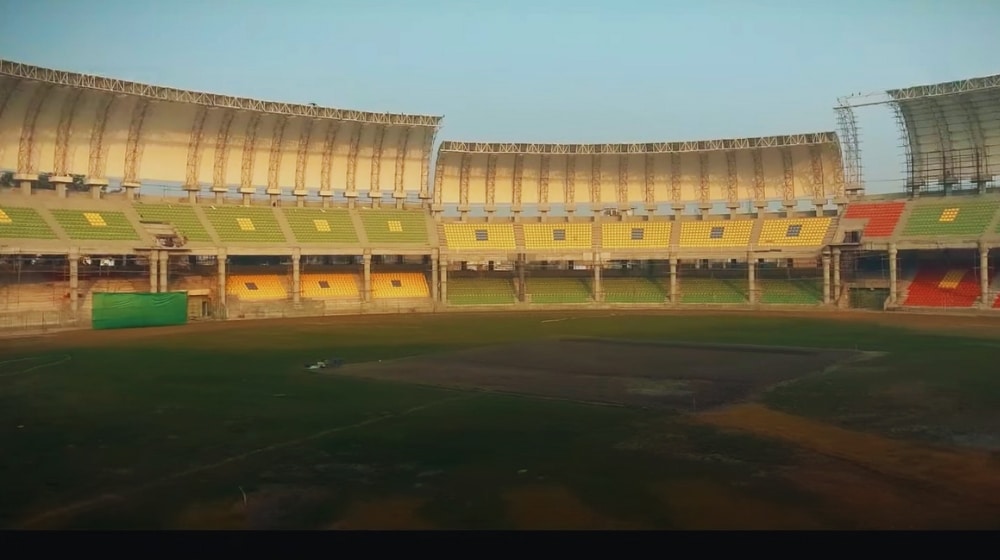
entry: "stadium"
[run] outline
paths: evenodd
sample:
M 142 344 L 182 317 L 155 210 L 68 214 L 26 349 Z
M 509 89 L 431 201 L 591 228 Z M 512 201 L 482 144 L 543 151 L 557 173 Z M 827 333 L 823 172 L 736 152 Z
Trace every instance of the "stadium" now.
M 841 98 L 831 130 L 761 137 L 623 144 L 552 144 L 447 140 L 441 116 L 368 112 L 238 98 L 0 61 L 0 330 L 46 334 L 11 345 L 0 363 L 0 374 L 17 380 L 38 368 L 62 372 L 99 355 L 109 376 L 136 370 L 140 378 L 160 379 L 156 364 L 198 372 L 208 363 L 225 372 L 224 355 L 248 367 L 288 371 L 336 352 L 354 373 L 344 384 L 359 395 L 335 414 L 348 426 L 401 419 L 460 390 L 502 395 L 474 403 L 487 419 L 473 420 L 456 405 L 441 404 L 495 439 L 501 464 L 518 478 L 535 472 L 516 463 L 573 430 L 544 400 L 691 412 L 730 404 L 814 370 L 880 371 L 887 347 L 906 357 L 914 380 L 949 370 L 947 359 L 988 365 L 992 349 L 950 346 L 937 334 L 951 328 L 987 337 L 1000 314 L 1000 280 L 995 273 L 1000 237 L 1000 76 L 890 90 L 876 96 Z M 687 458 L 716 456 L 732 445 L 766 463 L 782 453 L 764 444 L 743 447 L 707 429 L 748 429 L 866 469 L 892 473 L 893 481 L 948 486 L 860 513 L 862 494 L 894 491 L 853 471 L 859 490 L 836 521 L 800 515 L 802 503 L 775 505 L 701 488 L 722 509 L 742 503 L 728 518 L 675 513 L 670 522 L 633 512 L 607 518 L 549 487 L 518 493 L 511 511 L 547 503 L 553 517 L 520 522 L 523 527 L 727 526 L 996 527 L 995 461 L 983 447 L 954 456 L 872 439 L 795 419 L 832 394 L 858 407 L 879 405 L 854 385 L 825 393 L 807 384 L 808 394 L 778 389 L 771 410 L 754 404 L 704 417 L 681 447 Z M 275 486 L 259 482 L 257 494 L 235 483 L 203 482 L 201 509 L 192 514 L 169 481 L 284 445 L 332 435 L 328 424 L 295 425 L 296 411 L 319 411 L 338 394 L 312 376 L 305 381 L 285 378 L 252 381 L 276 396 L 273 413 L 243 403 L 272 423 L 215 418 L 234 441 L 209 430 L 193 448 L 212 448 L 218 463 L 143 459 L 126 471 L 148 469 L 157 486 L 130 478 L 131 492 L 155 495 L 130 501 L 121 496 L 88 500 L 97 490 L 26 477 L 1 517 L 11 526 L 314 526 L 346 514 L 359 526 L 424 527 L 409 497 L 387 502 L 413 519 L 368 518 L 349 507 L 356 495 L 323 495 L 327 509 L 279 522 L 234 512 L 231 495 L 237 485 L 244 505 L 275 499 Z M 892 107 L 905 140 L 906 189 L 893 195 L 866 195 L 854 109 L 872 104 Z M 456 415 L 428 419 L 420 440 L 444 464 L 454 451 L 444 440 Z M 959 437 L 996 438 L 993 417 L 981 415 L 933 433 L 952 444 Z M 491 514 L 477 517 L 452 504 L 436 513 L 439 527 L 507 527 Z M 637 412 L 601 407 L 574 429 L 594 430 Z M 701 376 L 661 379 L 663 363 L 694 364 Z M 229 377 L 176 386 L 200 395 L 223 391 Z M 694 342 L 774 344 L 808 350 L 699 347 Z M 171 407 L 152 404 L 156 389 L 135 386 L 132 399 L 161 413 Z M 396 426 L 370 436 L 409 450 Z M 735 380 L 748 362 L 768 372 L 755 381 Z M 596 485 L 590 498 L 612 510 L 622 506 Z M 663 349 L 637 340 L 671 338 L 692 343 Z M 625 381 L 595 380 L 614 368 L 633 371 Z M 630 475 L 642 480 L 658 467 L 638 460 Z M 933 512 L 913 507 L 946 495 L 953 500 Z M 625 439 L 629 449 L 656 449 L 662 441 Z M 456 483 L 473 495 L 484 480 L 471 475 Z M 368 480 L 382 475 L 353 470 L 336 476 Z M 692 470 L 733 477 L 727 465 Z M 523 392 L 544 398 L 526 404 L 507 395 Z M 416 379 L 420 388 L 408 393 L 393 383 Z M 305 401 L 280 400 L 295 391 L 314 393 Z M 7 413 L 16 425 L 27 411 L 14 405 Z M 600 454 L 568 457 L 602 466 Z M 846 480 L 829 475 L 825 496 Z M 934 402 L 935 423 L 951 407 Z M 64 389 L 88 383 L 67 375 Z M 49 483 L 44 499 L 26 493 Z M 483 494 L 480 514 L 496 504 Z M 896 330 L 918 325 L 932 334 Z M 590 337 L 632 338 L 627 344 Z M 272 358 L 252 351 L 272 347 Z M 323 462 L 298 455 L 289 461 Z
M 95 293 L 186 293 L 187 310 L 170 321 L 483 308 L 501 310 L 567 305 L 596 307 L 789 306 L 877 309 L 990 310 L 1000 308 L 1000 295 L 989 253 L 1000 241 L 1000 198 L 995 192 L 1000 153 L 999 77 L 887 91 L 907 134 L 907 193 L 877 199 L 865 198 L 851 104 L 839 108 L 843 130 L 770 137 L 637 144 L 561 145 L 445 141 L 431 154 L 443 118 L 417 115 L 378 114 L 223 97 L 2 62 L 2 166 L 5 170 L 2 224 L 3 320 L 7 327 L 87 325 L 93 317 Z M 140 195 L 143 182 L 180 184 L 178 196 Z

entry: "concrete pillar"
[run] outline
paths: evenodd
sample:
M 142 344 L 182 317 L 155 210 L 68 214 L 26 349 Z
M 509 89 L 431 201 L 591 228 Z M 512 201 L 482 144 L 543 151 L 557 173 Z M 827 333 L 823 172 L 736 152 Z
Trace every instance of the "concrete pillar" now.
M 168 292 L 169 290 L 168 280 L 169 262 L 169 251 L 160 251 L 159 258 L 160 263 L 159 268 L 159 292 Z
M 128 182 L 124 181 L 120 184 L 125 191 L 126 199 L 130 201 L 136 199 L 136 192 L 141 188 L 141 184 L 138 182 Z
M 68 256 L 69 264 L 69 289 L 71 310 L 75 313 L 79 310 L 79 274 L 78 270 L 79 266 L 79 254 L 75 251 L 71 251 Z
M 432 300 L 443 303 L 443 300 L 439 299 L 439 279 L 440 255 L 432 255 L 431 257 L 432 261 L 431 280 Z
M 372 257 L 371 254 L 363 254 L 363 290 L 362 301 L 369 302 L 372 300 L 371 291 L 371 261 Z
M 292 281 L 293 303 L 297 304 L 300 303 L 301 292 L 300 271 L 300 267 L 301 257 L 300 252 L 297 248 L 293 253 L 292 258 Z
M 159 278 L 158 268 L 159 262 L 158 255 L 159 251 L 151 251 L 149 255 L 149 277 L 150 291 L 154 293 L 158 292 Z
M 218 274 L 218 302 L 220 307 L 224 308 L 226 304 L 226 262 L 227 256 L 224 251 L 220 251 L 217 256 Z
M 594 300 L 597 302 L 604 302 L 602 282 L 602 266 L 599 260 L 595 260 L 593 263 L 594 283 Z
M 441 301 L 447 301 L 447 269 L 449 262 L 446 258 L 441 262 L 440 273 L 440 295 Z
M 525 270 L 525 263 L 522 255 L 520 255 L 517 263 L 518 273 L 518 280 L 519 280 L 517 292 L 517 300 L 522 303 L 525 301 L 527 290 L 526 291 Z
M 670 270 L 670 299 L 672 303 L 678 303 L 678 268 L 678 261 L 677 257 L 672 257 L 669 264 Z
M 187 194 L 187 198 L 188 202 L 193 204 L 197 202 L 198 196 L 200 189 L 200 185 L 196 183 L 194 184 L 189 184 L 182 187 Z
M 749 286 L 748 298 L 750 304 L 755 304 L 757 300 L 756 295 L 756 279 L 755 272 L 756 260 L 751 253 L 748 257 L 748 288 Z
M 889 250 L 889 262 L 890 284 L 890 295 L 889 299 L 891 303 L 895 305 L 897 302 L 897 287 L 898 283 L 897 278 L 897 250 L 895 244 L 891 244 Z
M 14 182 L 20 186 L 23 195 L 28 196 L 32 195 L 32 187 L 33 183 L 37 182 L 39 178 L 38 174 L 30 173 L 16 173 L 13 178 Z
M 104 188 L 108 186 L 108 181 L 105 179 L 92 177 L 85 179 L 85 186 L 89 187 L 92 199 L 101 199 Z
M 72 184 L 73 178 L 67 175 L 63 176 L 54 175 L 49 177 L 49 183 L 55 185 L 56 194 L 58 199 L 67 198 L 68 189 L 68 185 Z
M 838 247 L 833 250 L 833 293 L 835 299 L 840 297 L 841 289 L 841 251 Z
M 989 274 L 988 261 L 989 249 L 987 245 L 982 242 L 979 247 L 980 288 L 981 292 L 981 302 L 984 308 L 989 308 L 991 303 L 989 299 Z
M 830 294 L 830 264 L 831 258 L 829 254 L 824 253 L 822 256 L 823 282 L 823 303 L 828 305 L 831 301 Z

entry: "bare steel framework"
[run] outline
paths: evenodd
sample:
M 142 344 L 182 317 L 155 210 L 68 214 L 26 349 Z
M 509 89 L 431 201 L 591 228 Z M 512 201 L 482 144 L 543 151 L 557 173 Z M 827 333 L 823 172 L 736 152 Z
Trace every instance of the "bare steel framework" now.
M 982 193 L 987 184 L 1000 176 L 1000 75 L 888 90 L 884 92 L 841 98 L 836 108 L 844 152 L 845 184 L 859 186 L 853 190 L 859 194 L 864 190 L 861 170 L 860 145 L 854 113 L 854 108 L 878 105 L 890 105 L 894 111 L 901 138 L 900 146 L 904 154 L 906 186 L 911 195 L 936 186 L 942 187 L 946 192 L 963 183 L 972 184 Z
M 836 132 L 816 133 L 747 138 L 673 142 L 641 143 L 575 144 L 513 143 L 449 141 L 442 142 L 438 152 L 449 152 L 495 154 L 536 154 L 559 155 L 582 154 L 662 154 L 778 147 L 789 147 L 838 143 Z

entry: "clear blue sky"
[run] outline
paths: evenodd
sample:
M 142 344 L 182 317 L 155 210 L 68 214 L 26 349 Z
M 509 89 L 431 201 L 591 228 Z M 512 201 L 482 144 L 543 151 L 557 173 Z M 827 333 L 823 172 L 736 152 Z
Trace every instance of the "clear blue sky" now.
M 445 115 L 439 139 L 548 142 L 629 142 L 703 139 L 837 130 L 832 108 L 840 95 L 1000 73 L 1000 0 L 715 0 L 687 1 L 507 0 L 502 2 L 370 0 L 271 0 L 0 0 L 0 57 L 42 66 L 202 91 L 367 110 Z M 870 108 L 859 112 L 869 193 L 900 187 L 902 166 L 892 111 Z

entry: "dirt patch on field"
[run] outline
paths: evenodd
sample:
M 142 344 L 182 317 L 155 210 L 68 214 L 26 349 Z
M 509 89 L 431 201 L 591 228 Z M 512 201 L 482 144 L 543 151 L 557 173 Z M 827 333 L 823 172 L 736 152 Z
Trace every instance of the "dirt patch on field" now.
M 851 352 L 840 351 L 656 342 L 638 342 L 570 338 L 520 343 L 372 363 L 354 364 L 335 370 L 336 374 L 449 387 L 515 393 L 578 401 L 685 410 L 712 406 L 746 397 L 765 387 L 825 368 L 855 355 Z
M 422 530 L 435 529 L 436 527 L 421 517 L 418 513 L 420 508 L 425 504 L 425 500 L 413 497 L 395 497 L 354 503 L 350 508 L 337 522 L 333 523 L 330 529 L 339 530 Z
M 242 502 L 238 500 L 222 500 L 214 502 L 202 503 L 187 507 L 178 514 L 171 525 L 171 529 L 184 530 L 244 530 L 248 528 L 246 509 Z
M 1000 461 L 986 453 L 971 451 L 952 451 L 895 440 L 871 434 L 850 431 L 831 425 L 771 410 L 759 404 L 743 404 L 726 409 L 703 413 L 696 419 L 721 428 L 743 431 L 791 443 L 801 449 L 846 462 L 881 476 L 935 492 L 959 496 L 963 502 L 977 502 L 992 508 L 1000 508 Z M 845 489 L 831 483 L 830 490 L 835 494 Z M 808 480 L 818 480 L 807 475 Z
M 825 522 L 815 518 L 811 512 L 804 508 L 785 505 L 751 496 L 719 482 L 704 480 L 686 480 L 658 486 L 653 490 L 665 505 L 676 529 L 685 530 L 811 530 L 827 528 Z
M 644 528 L 628 522 L 614 519 L 598 513 L 584 503 L 570 491 L 561 486 L 538 485 L 518 488 L 508 492 L 504 496 L 508 517 L 517 529 L 526 530 L 581 530 L 640 529 Z
M 877 473 L 849 462 L 814 454 L 803 454 L 796 466 L 785 473 L 784 478 L 800 491 L 817 499 L 817 503 L 810 511 L 831 520 L 831 524 L 840 530 L 1000 530 L 1000 508 L 937 488 L 931 488 Z

